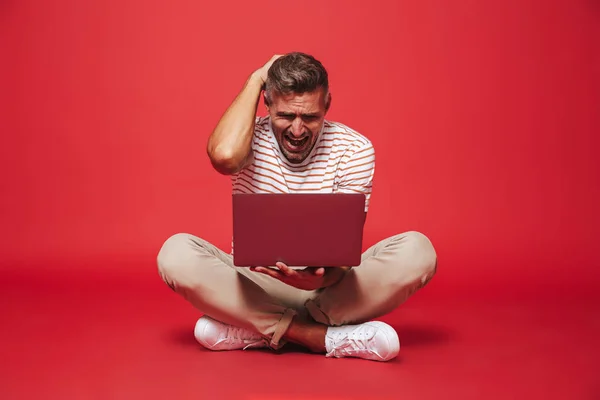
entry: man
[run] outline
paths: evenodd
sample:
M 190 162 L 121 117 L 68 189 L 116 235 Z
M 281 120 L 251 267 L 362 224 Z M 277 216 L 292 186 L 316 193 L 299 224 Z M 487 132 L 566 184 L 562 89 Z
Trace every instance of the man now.
M 353 357 L 382 361 L 392 360 L 399 353 L 399 339 L 393 328 L 382 322 L 372 320 L 393 310 L 431 279 L 436 270 L 437 258 L 431 243 L 423 234 L 408 232 L 385 239 L 363 253 L 361 266 L 354 268 L 290 268 L 281 262 L 270 268 L 238 268 L 233 266 L 232 257 L 204 240 L 189 234 L 176 234 L 165 242 L 158 255 L 159 272 L 165 282 L 205 315 L 198 320 L 194 334 L 199 343 L 211 350 L 231 350 L 261 347 L 280 348 L 288 341 L 329 357 Z M 207 152 L 214 169 L 231 177 L 234 193 L 297 193 L 304 192 L 337 193 L 364 193 L 366 197 L 365 211 L 368 211 L 375 161 L 373 146 L 367 138 L 343 124 L 324 120 L 331 105 L 327 71 L 314 57 L 301 53 L 291 53 L 284 56 L 275 56 L 249 77 L 244 87 L 224 114 L 208 140 Z M 261 118 L 255 117 L 262 92 L 269 116 Z

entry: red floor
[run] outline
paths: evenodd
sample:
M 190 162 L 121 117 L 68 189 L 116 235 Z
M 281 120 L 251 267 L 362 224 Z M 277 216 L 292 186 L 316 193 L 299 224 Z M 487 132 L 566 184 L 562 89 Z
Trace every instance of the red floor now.
M 563 288 L 545 291 L 546 295 L 501 296 L 500 286 L 469 292 L 440 277 L 397 311 L 383 319 L 398 329 L 401 343 L 401 356 L 391 363 L 379 363 L 350 359 L 336 360 L 291 349 L 281 354 L 257 350 L 242 352 L 214 353 L 201 349 L 192 338 L 192 329 L 198 314 L 160 282 L 152 265 L 147 268 L 127 266 L 129 273 L 110 272 L 101 274 L 88 266 L 62 273 L 50 266 L 4 268 L 0 278 L 0 315 L 2 319 L 0 338 L 0 399 L 185 399 L 438 399 L 600 399 L 599 339 L 600 335 L 599 297 L 588 292 Z

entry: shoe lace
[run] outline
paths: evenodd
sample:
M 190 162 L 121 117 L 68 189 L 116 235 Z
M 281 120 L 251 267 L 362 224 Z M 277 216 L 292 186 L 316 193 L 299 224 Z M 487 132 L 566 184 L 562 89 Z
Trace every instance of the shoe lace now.
M 230 342 L 240 341 L 247 344 L 243 349 L 245 350 L 249 348 L 256 347 L 262 347 L 264 340 L 258 335 L 254 334 L 243 328 L 233 326 L 229 326 L 227 331 L 226 340 Z
M 335 343 L 331 352 L 340 355 L 350 355 L 362 352 L 373 352 L 370 348 L 369 343 L 373 337 L 372 330 L 359 329 L 351 332 L 341 332 L 337 333 L 334 342 Z
M 248 333 L 245 329 L 237 327 L 231 326 L 229 326 L 228 329 L 227 333 L 226 338 L 233 341 L 243 341 L 248 339 Z

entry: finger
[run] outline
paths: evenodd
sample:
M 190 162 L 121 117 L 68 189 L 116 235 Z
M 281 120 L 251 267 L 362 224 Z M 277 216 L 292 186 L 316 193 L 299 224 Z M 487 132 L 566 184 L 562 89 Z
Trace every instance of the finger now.
M 256 267 L 254 271 L 265 274 L 277 279 L 281 279 L 285 276 L 282 274 L 277 270 L 271 268 L 261 267 Z
M 303 271 L 310 274 L 311 275 L 321 276 L 324 275 L 325 271 L 325 268 L 323 267 L 308 267 L 303 270 Z
M 286 275 L 286 276 L 290 276 L 294 274 L 295 272 L 295 271 L 288 267 L 285 263 L 281 262 L 277 262 L 276 265 L 282 273 Z

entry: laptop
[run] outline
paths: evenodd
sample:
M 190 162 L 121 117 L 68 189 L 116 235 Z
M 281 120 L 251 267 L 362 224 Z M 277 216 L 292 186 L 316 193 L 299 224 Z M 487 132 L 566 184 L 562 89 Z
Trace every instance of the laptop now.
M 361 262 L 363 238 L 363 229 L 366 219 L 365 194 L 320 194 L 295 193 L 293 194 L 233 194 L 233 249 L 234 265 L 241 267 L 264 266 L 273 266 L 280 261 L 291 267 L 317 267 L 358 266 Z

